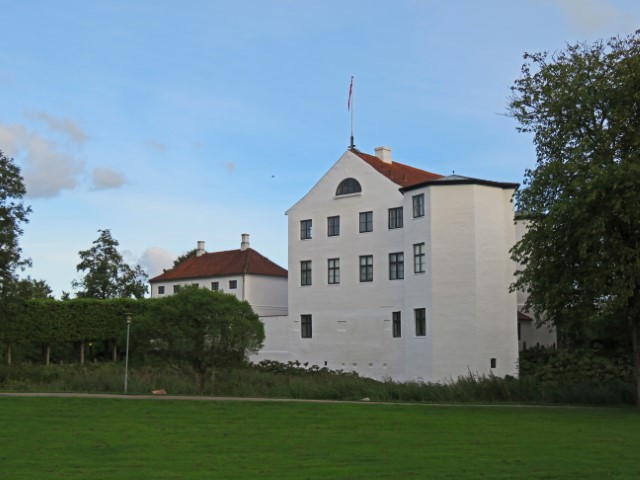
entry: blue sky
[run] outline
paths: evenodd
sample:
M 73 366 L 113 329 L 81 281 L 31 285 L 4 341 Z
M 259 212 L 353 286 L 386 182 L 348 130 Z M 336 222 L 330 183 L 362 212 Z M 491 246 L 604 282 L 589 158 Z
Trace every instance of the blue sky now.
M 101 229 L 110 229 L 129 263 L 140 263 L 152 277 L 203 239 L 209 252 L 239 248 L 241 233 L 251 233 L 251 246 L 281 265 L 287 265 L 287 224 L 284 212 L 312 187 L 348 147 L 350 123 L 347 101 L 350 76 L 354 76 L 355 144 L 368 154 L 381 144 L 392 148 L 394 160 L 433 172 L 457 174 L 520 183 L 526 168 L 534 167 L 535 156 L 530 137 L 517 133 L 515 121 L 504 115 L 512 83 L 519 76 L 523 52 L 555 51 L 570 43 L 632 33 L 640 23 L 640 2 L 633 0 L 362 0 L 186 1 L 153 0 L 0 0 L 3 22 L 0 35 L 0 147 L 22 167 L 32 212 L 20 244 L 34 266 L 25 273 L 48 282 L 56 295 L 71 289 L 80 250 L 89 248 Z

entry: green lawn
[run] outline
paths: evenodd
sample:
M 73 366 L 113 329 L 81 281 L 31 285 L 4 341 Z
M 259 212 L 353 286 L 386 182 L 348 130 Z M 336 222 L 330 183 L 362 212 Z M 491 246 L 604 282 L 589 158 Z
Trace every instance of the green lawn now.
M 446 407 L 419 405 L 333 404 L 277 402 L 226 402 L 53 398 L 22 398 L 0 397 L 0 479 L 414 479 L 640 479 L 640 412 L 630 409 L 506 407 Z

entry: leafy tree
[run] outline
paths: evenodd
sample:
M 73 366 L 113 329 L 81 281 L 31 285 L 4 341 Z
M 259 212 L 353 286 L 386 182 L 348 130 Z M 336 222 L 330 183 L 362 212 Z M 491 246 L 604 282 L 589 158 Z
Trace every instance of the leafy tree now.
M 110 229 L 98 230 L 100 235 L 93 243 L 93 247 L 79 252 L 81 261 L 77 266 L 77 272 L 86 272 L 83 278 L 72 282 L 73 289 L 81 289 L 75 296 L 82 298 L 98 298 L 102 299 L 113 298 L 143 298 L 148 290 L 147 282 L 148 276 L 139 265 L 132 269 L 125 261 L 117 249 L 119 242 L 111 236 Z
M 264 339 L 264 328 L 258 317 L 247 302 L 238 300 L 235 296 L 205 289 L 201 289 L 196 286 L 189 286 L 174 295 L 155 300 L 149 305 L 148 326 L 148 333 L 153 339 L 151 343 L 155 354 L 177 366 L 188 367 L 195 373 L 197 389 L 202 393 L 208 376 L 214 381 L 216 369 L 239 365 L 246 361 L 248 354 L 257 352 Z
M 28 276 L 27 278 L 18 280 L 16 284 L 16 294 L 19 298 L 27 300 L 34 299 L 53 299 L 52 290 L 45 280 L 35 280 Z
M 22 232 L 21 224 L 28 222 L 27 216 L 31 211 L 30 207 L 24 205 L 22 199 L 26 192 L 22 177 L 18 166 L 0 150 L 0 298 L 6 297 L 10 292 L 10 288 L 16 280 L 16 269 L 30 265 L 29 261 L 22 258 L 22 252 L 17 242 Z
M 519 121 L 519 131 L 532 133 L 537 155 L 536 168 L 526 171 L 523 188 L 516 193 L 515 199 L 519 213 L 528 223 L 526 234 L 512 249 L 512 258 L 523 266 L 512 288 L 523 288 L 530 294 L 526 305 L 544 322 L 552 322 L 562 331 L 571 333 L 576 337 L 589 330 L 598 329 L 624 333 L 628 343 L 633 345 L 640 408 L 640 31 L 623 38 L 613 38 L 606 42 L 570 45 L 550 56 L 546 53 L 526 54 L 521 77 L 514 82 L 508 111 Z

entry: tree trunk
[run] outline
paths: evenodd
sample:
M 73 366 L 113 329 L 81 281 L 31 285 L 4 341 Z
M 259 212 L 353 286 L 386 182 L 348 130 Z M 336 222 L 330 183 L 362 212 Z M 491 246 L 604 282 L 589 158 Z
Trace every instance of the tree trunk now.
M 8 344 L 7 347 L 7 365 L 10 366 L 12 365 L 12 355 L 11 344 Z
M 84 340 L 81 340 L 80 343 L 80 365 L 83 366 L 84 366 L 85 362 L 85 355 Z
M 113 362 L 116 362 L 117 360 L 117 343 L 114 339 L 112 346 L 112 358 Z
M 640 326 L 635 322 L 632 327 L 632 339 L 633 345 L 634 361 L 636 381 L 636 407 L 640 409 Z
M 216 386 L 216 370 L 214 367 L 211 372 L 212 394 L 216 395 L 215 394 Z
M 196 386 L 198 394 L 202 395 L 204 392 L 205 380 L 206 376 L 205 378 L 206 373 L 201 371 L 196 371 L 195 374 Z

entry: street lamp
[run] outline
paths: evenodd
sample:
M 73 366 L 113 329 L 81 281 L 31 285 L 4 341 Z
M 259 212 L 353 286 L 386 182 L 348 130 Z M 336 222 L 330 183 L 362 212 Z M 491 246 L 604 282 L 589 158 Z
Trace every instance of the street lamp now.
M 129 348 L 129 343 L 131 319 L 131 314 L 126 314 L 127 326 L 126 348 L 125 359 L 125 365 L 124 388 L 124 393 L 126 394 L 128 390 L 128 370 Z

